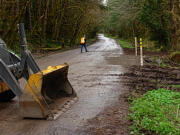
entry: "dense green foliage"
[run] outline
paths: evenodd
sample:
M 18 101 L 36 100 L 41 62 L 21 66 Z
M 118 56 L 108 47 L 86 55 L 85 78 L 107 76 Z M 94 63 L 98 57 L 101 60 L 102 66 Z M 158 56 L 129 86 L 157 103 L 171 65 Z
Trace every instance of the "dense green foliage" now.
M 180 133 L 180 115 L 177 115 L 178 106 L 180 105 L 180 94 L 179 92 L 175 92 L 163 89 L 159 89 L 157 90 L 153 90 L 146 93 L 146 94 L 139 98 L 134 100 L 130 109 L 131 112 L 130 117 L 133 122 L 132 130 L 131 134 L 139 134 L 143 132 L 147 134 L 154 134 L 160 135 L 158 134 L 165 135 L 179 135 Z
M 45 0 L 47 1 L 41 0 L 0 0 L 0 36 L 5 40 L 9 47 L 13 49 L 17 47 L 19 37 L 17 28 L 17 24 L 21 22 L 25 23 L 26 31 L 28 39 L 29 45 L 30 47 L 35 48 L 49 47 L 50 44 L 65 46 L 70 46 L 74 45 L 79 42 L 79 38 L 84 34 L 91 38 L 95 36 L 97 31 L 96 25 L 98 24 L 101 19 L 101 0 Z
M 112 35 L 115 35 L 121 38 L 130 39 L 133 41 L 134 37 L 141 37 L 146 40 L 153 41 L 152 43 L 158 47 L 158 48 L 167 49 L 171 47 L 173 49 L 180 49 L 180 14 L 180 5 L 178 1 L 174 0 L 108 0 L 108 3 L 106 9 L 106 17 L 104 21 L 103 29 L 105 33 L 108 33 Z
M 140 23 L 141 21 L 143 25 L 148 27 L 150 31 L 150 38 L 155 41 L 157 41 L 157 42 L 156 46 L 161 47 L 163 44 L 166 49 L 170 44 L 170 33 L 169 29 L 170 23 L 170 18 L 168 12 L 167 14 L 168 6 L 168 1 L 162 0 L 146 0 L 140 12 L 139 17 Z

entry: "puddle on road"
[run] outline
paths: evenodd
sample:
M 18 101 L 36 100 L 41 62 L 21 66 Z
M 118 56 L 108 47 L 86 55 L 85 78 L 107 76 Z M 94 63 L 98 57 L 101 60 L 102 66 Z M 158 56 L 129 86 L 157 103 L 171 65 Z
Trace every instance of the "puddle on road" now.
M 128 66 L 128 67 L 132 65 L 139 65 L 140 64 L 140 60 L 138 59 L 136 58 L 138 57 L 127 55 L 122 55 L 119 57 L 105 57 L 105 60 L 109 63 L 107 64 L 114 65 L 120 65 L 124 67 Z
M 98 37 L 98 39 L 101 41 L 96 44 L 98 44 L 98 48 L 96 48 L 96 51 L 99 52 L 114 52 L 112 53 L 118 52 L 119 54 L 123 54 L 123 50 L 120 45 L 118 45 L 116 41 L 113 39 L 105 37 L 103 34 L 99 34 Z

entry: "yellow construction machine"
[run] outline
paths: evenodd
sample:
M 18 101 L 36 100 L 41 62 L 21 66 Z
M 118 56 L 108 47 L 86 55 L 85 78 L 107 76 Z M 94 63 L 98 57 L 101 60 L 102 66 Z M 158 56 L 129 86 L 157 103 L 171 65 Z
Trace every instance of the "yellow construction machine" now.
M 21 57 L 19 57 L 15 54 L 7 49 L 5 42 L 0 38 L 0 101 L 3 102 L 8 101 L 17 96 L 19 97 L 20 110 L 22 117 L 27 118 L 42 118 L 53 120 L 57 118 L 69 108 L 78 100 L 77 95 L 70 83 L 68 79 L 68 71 L 69 65 L 65 63 L 66 64 L 55 66 L 50 66 L 46 69 L 41 71 L 30 52 L 27 48 L 27 43 L 24 28 L 24 24 L 22 23 L 18 25 L 20 35 L 21 43 Z M 26 79 L 27 83 L 24 90 L 22 90 L 19 84 L 18 80 L 22 77 Z

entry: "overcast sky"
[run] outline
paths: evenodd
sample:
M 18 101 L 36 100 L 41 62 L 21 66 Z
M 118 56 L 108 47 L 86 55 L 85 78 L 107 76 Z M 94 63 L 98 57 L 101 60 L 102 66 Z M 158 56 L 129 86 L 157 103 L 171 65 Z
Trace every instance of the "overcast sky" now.
M 107 0 L 104 0 L 103 3 L 106 4 Z

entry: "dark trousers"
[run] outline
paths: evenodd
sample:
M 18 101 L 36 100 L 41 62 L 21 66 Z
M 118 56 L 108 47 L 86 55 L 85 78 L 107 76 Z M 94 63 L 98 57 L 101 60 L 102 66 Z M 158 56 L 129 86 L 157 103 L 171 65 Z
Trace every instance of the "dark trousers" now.
M 87 44 L 81 44 L 81 54 L 83 50 L 84 47 L 85 49 L 85 51 L 88 52 L 86 45 Z

